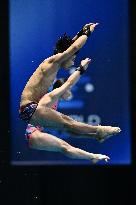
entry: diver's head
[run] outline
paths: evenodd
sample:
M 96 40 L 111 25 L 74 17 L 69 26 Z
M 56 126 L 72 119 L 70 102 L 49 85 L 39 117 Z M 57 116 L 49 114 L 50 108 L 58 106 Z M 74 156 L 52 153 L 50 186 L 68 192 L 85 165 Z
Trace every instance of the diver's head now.
M 61 53 L 62 53 L 68 49 L 74 42 L 65 32 L 60 38 L 59 36 L 58 42 L 57 40 L 55 48 L 54 50 L 54 54 Z M 70 58 L 63 62 L 61 66 L 65 69 L 67 69 L 74 65 L 75 57 L 76 59 L 76 54 L 74 54 L 74 55 L 70 57 Z
M 57 80 L 56 80 L 53 86 L 53 90 L 60 87 L 61 86 L 66 82 L 66 79 L 62 78 L 61 78 Z M 71 90 L 69 90 L 65 91 L 65 93 L 60 97 L 64 100 L 68 100 L 72 97 L 72 93 Z

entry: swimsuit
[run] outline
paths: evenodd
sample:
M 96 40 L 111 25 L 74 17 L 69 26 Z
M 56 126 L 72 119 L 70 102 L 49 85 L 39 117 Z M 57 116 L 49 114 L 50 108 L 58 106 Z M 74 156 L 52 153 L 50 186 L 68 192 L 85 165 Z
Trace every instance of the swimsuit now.
M 38 130 L 42 132 L 44 129 L 43 127 L 37 126 L 33 126 L 32 124 L 28 124 L 26 130 L 25 135 L 26 139 L 30 139 L 31 138 L 31 134 L 36 131 Z
M 35 126 L 31 124 L 28 124 L 26 130 L 26 134 L 25 132 L 26 139 L 30 139 L 31 138 L 31 134 L 37 130 L 41 131 L 42 133 L 44 129 L 44 128 L 39 126 Z M 57 102 L 53 104 L 51 108 L 55 110 L 57 110 L 58 104 L 58 102 Z
M 28 123 L 29 123 L 30 120 L 38 105 L 38 103 L 34 102 L 32 102 L 30 103 L 25 106 L 20 108 L 19 112 L 19 116 L 21 120 L 23 120 Z

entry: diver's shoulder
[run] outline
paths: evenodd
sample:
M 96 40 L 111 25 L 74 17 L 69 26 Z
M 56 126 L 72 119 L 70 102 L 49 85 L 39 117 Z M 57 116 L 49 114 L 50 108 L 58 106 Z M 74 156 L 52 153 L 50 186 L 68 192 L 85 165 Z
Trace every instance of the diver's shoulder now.
M 62 55 L 62 53 L 59 53 L 55 54 L 45 59 L 43 62 L 50 63 L 58 63 L 60 61 L 58 60 Z

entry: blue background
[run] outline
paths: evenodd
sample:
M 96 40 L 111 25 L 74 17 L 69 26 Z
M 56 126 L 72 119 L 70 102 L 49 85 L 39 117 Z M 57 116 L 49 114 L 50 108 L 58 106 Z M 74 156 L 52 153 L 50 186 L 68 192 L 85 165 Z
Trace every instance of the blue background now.
M 10 84 L 11 90 L 10 94 L 11 116 L 11 131 L 12 151 L 11 158 L 12 164 L 91 164 L 87 160 L 73 160 L 64 156 L 59 153 L 33 150 L 29 149 L 24 135 L 26 126 L 18 117 L 18 110 L 21 93 L 28 79 L 42 61 L 46 58 L 52 55 L 54 46 L 57 39 L 61 35 L 66 31 L 72 38 L 86 23 L 93 22 L 99 22 L 99 25 L 80 52 L 76 60 L 77 66 L 83 58 L 91 57 L 92 62 L 86 73 L 73 89 L 74 98 L 68 102 L 60 102 L 59 111 L 69 115 L 73 115 L 78 119 L 94 125 L 96 124 L 118 126 L 122 129 L 121 133 L 109 139 L 104 143 L 100 144 L 94 140 L 88 139 L 76 139 L 72 138 L 65 133 L 54 133 L 55 135 L 64 139 L 72 145 L 90 152 L 99 153 L 109 155 L 111 159 L 109 164 L 129 164 L 131 161 L 131 150 L 130 111 L 130 98 L 129 93 L 130 89 L 129 66 L 129 43 L 128 4 L 128 0 L 86 0 L 82 1 L 46 0 L 36 0 L 30 1 L 18 0 L 10 0 Z M 68 77 L 70 73 L 61 69 L 58 74 L 58 77 Z M 87 85 L 93 89 L 89 92 L 86 91 L 85 87 Z

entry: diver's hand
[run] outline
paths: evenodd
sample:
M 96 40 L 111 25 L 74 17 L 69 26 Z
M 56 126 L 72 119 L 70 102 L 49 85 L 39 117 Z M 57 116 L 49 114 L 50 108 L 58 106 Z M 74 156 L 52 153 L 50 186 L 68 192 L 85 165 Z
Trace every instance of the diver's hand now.
M 83 28 L 83 30 L 85 30 L 89 28 L 91 33 L 92 32 L 93 32 L 95 28 L 99 23 L 88 23 L 90 24 L 86 24 Z
M 85 35 L 90 36 L 90 34 L 94 31 L 95 27 L 100 23 L 89 23 L 84 26 L 82 28 L 76 35 L 73 39 L 73 42 L 75 42 L 80 36 Z
M 91 61 L 91 59 L 90 58 L 86 58 L 86 59 L 81 61 L 81 65 L 83 66 L 85 70 L 87 69 Z

